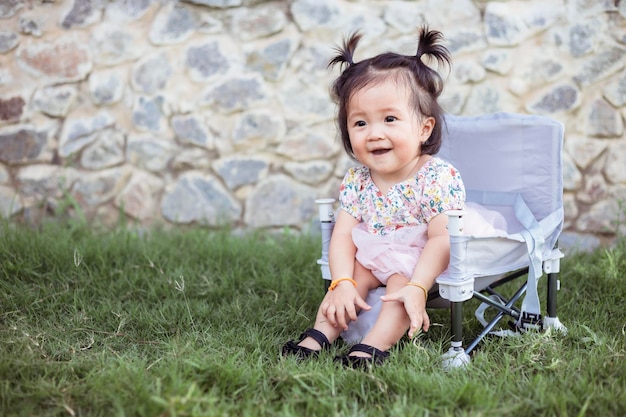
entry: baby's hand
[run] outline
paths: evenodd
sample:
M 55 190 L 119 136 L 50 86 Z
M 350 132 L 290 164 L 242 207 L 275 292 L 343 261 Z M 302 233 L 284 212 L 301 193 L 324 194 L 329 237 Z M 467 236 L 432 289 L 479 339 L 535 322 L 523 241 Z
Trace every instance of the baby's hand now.
M 402 302 L 410 321 L 410 327 L 407 335 L 412 338 L 417 330 L 422 329 L 427 332 L 431 323 L 425 307 L 426 303 L 422 290 L 413 286 L 406 286 L 394 292 L 394 293 L 382 296 L 381 300 L 385 302 L 393 301 Z
M 357 291 L 350 282 L 340 283 L 333 291 L 328 292 L 321 306 L 321 312 L 327 319 L 331 325 L 335 327 L 340 326 L 343 330 L 347 330 L 349 321 L 356 320 L 359 309 L 370 310 L 371 308 L 360 296 Z

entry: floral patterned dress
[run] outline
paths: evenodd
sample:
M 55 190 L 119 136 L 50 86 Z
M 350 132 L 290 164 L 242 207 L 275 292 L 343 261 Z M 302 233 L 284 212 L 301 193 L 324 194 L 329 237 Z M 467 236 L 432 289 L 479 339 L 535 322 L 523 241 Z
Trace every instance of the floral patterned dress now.
M 426 241 L 428 224 L 435 216 L 448 210 L 464 209 L 465 191 L 460 174 L 452 165 L 434 156 L 423 165 L 415 175 L 391 187 L 384 196 L 371 179 L 369 168 L 363 167 L 352 167 L 346 174 L 341 185 L 339 198 L 340 207 L 360 222 L 353 230 L 352 237 L 357 250 L 356 259 L 367 268 L 384 284 L 391 275 L 398 273 L 410 278 Z

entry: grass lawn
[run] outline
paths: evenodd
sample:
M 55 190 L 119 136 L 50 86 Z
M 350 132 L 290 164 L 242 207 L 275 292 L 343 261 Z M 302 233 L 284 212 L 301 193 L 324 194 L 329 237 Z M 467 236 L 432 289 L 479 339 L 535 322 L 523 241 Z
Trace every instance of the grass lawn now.
M 199 229 L 167 232 L 156 229 L 140 235 L 127 229 L 98 233 L 86 227 L 46 225 L 38 230 L 4 224 L 0 226 L 0 416 L 498 416 L 626 416 L 626 241 L 609 250 L 566 257 L 562 265 L 559 317 L 569 330 L 566 335 L 549 332 L 527 334 L 519 338 L 488 338 L 475 353 L 468 369 L 443 372 L 439 356 L 449 348 L 448 311 L 431 310 L 432 329 L 417 339 L 400 343 L 386 364 L 369 372 L 344 369 L 331 359 L 346 347 L 340 346 L 318 360 L 304 363 L 278 357 L 280 346 L 310 325 L 324 291 L 317 264 L 320 248 L 317 236 L 261 234 L 242 237 Z M 468 337 L 479 332 L 469 301 L 463 329 Z

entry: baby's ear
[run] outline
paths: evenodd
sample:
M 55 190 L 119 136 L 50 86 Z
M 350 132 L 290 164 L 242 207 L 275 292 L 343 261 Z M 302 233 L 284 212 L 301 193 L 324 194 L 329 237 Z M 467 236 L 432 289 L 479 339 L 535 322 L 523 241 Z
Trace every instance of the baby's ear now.
M 421 124 L 420 137 L 420 142 L 424 143 L 425 142 L 429 139 L 432 132 L 434 128 L 436 122 L 434 117 L 428 117 L 423 120 Z

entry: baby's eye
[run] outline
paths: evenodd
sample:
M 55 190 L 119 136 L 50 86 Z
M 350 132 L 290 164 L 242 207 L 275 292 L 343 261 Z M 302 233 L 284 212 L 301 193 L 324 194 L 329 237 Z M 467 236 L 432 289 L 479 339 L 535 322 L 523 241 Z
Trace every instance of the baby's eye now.
M 366 125 L 366 123 L 364 121 L 360 120 L 361 121 L 357 121 L 353 124 L 357 127 L 362 127 Z
M 398 119 L 394 116 L 386 116 L 385 118 L 385 122 L 392 122 L 397 120 Z

